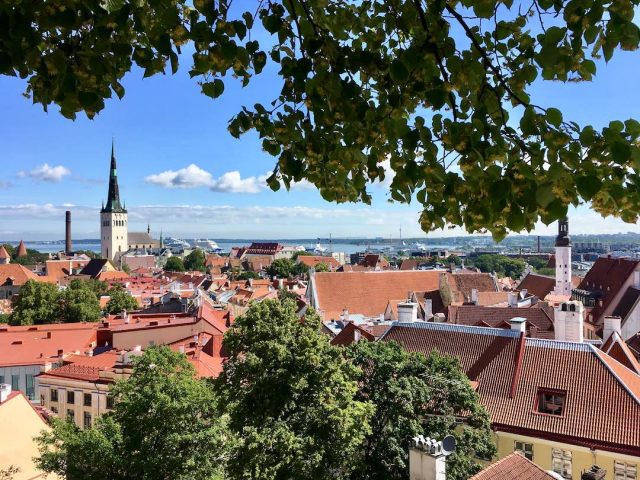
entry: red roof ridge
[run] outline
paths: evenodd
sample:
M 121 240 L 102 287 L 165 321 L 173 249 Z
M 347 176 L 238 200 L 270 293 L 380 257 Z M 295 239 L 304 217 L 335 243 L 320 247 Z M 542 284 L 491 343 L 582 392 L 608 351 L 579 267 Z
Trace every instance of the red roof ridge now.
M 521 332 L 515 356 L 515 361 L 516 363 L 513 374 L 510 391 L 510 398 L 514 398 L 520 377 L 524 355 L 526 342 L 525 340 L 526 336 L 525 332 Z
M 500 478 L 515 478 L 520 476 L 523 472 L 518 472 L 518 466 L 521 468 L 534 469 L 544 476 L 542 478 L 554 479 L 555 477 L 530 460 L 525 457 L 518 451 L 514 451 L 513 453 L 489 465 L 484 469 L 468 479 L 471 480 L 481 480 L 487 478 L 491 478 L 493 475 L 492 470 L 506 463 L 511 463 L 515 461 L 520 465 L 512 465 L 508 467 L 509 474 L 513 474 L 513 477 L 504 477 L 500 476 Z M 531 477 L 527 475 L 529 479 L 533 478 L 537 479 L 541 477 Z
M 616 379 L 624 389 L 635 401 L 640 406 L 640 375 L 638 375 L 618 361 L 601 350 L 590 344 L 592 351 L 608 370 Z M 632 384 L 627 384 L 629 380 Z

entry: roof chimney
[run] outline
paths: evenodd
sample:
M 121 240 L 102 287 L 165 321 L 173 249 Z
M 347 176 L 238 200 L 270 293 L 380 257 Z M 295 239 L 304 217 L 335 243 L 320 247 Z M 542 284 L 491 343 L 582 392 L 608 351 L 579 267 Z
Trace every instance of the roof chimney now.
M 512 292 L 508 292 L 508 306 L 511 307 L 517 307 L 518 305 L 518 297 L 517 293 Z
M 70 255 L 72 251 L 71 230 L 71 211 L 67 210 L 65 213 L 65 224 L 66 228 L 65 233 L 65 254 Z
M 605 316 L 604 319 L 603 332 L 603 336 L 602 340 L 605 341 L 609 339 L 614 332 L 621 336 L 621 317 L 617 316 Z
M 431 299 L 425 299 L 424 304 L 425 317 L 425 321 L 426 321 L 430 320 L 433 316 L 433 300 Z
M 442 441 L 438 441 L 421 435 L 412 439 L 409 454 L 409 460 L 410 480 L 446 480 L 446 457 L 455 451 L 455 440 L 453 436 L 448 436 Z
M 52 337 L 52 332 L 50 331 L 48 331 L 46 337 L 47 339 L 51 339 Z
M 526 319 L 522 317 L 515 317 L 509 320 L 509 322 L 511 327 L 511 330 L 518 331 L 522 333 L 526 333 Z
M 471 291 L 471 302 L 476 305 L 478 304 L 478 290 L 475 288 L 474 287 Z
M 63 351 L 62 349 L 58 349 L 57 352 L 58 357 L 62 357 L 63 355 Z
M 417 309 L 418 311 L 418 304 L 409 300 L 404 302 L 398 303 L 397 307 L 398 313 L 398 321 L 404 323 L 410 323 L 418 321 Z

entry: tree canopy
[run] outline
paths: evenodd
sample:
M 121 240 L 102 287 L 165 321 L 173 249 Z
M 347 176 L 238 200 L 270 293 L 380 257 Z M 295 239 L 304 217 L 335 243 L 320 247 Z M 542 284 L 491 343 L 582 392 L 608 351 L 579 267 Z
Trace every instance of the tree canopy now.
M 526 263 L 523 259 L 517 258 L 510 258 L 504 255 L 490 254 L 482 254 L 472 259 L 473 264 L 481 271 L 490 273 L 494 272 L 502 277 L 506 276 L 515 279 L 519 278 L 523 273 L 526 267 Z
M 194 249 L 190 254 L 185 257 L 184 262 L 184 269 L 191 271 L 205 271 L 206 269 L 205 263 L 206 259 L 204 252 L 200 249 Z
M 55 322 L 59 319 L 58 300 L 59 294 L 57 286 L 52 284 L 33 280 L 28 280 L 20 289 L 19 294 L 12 298 L 12 311 L 8 322 L 12 325 L 29 325 L 51 323 Z
M 94 284 L 90 285 L 85 280 L 73 279 L 66 289 L 59 294 L 59 317 L 66 322 L 80 322 L 85 321 L 94 322 L 99 320 L 101 316 L 101 310 L 99 300 L 92 288 Z
M 224 444 L 225 418 L 216 414 L 216 402 L 211 388 L 206 382 L 194 378 L 195 371 L 184 355 L 164 347 L 148 347 L 142 356 L 135 359 L 133 372 L 130 378 L 117 382 L 112 392 L 116 400 L 114 410 L 99 417 L 91 428 L 80 430 L 70 422 L 55 418 L 52 431 L 43 433 L 39 438 L 40 455 L 35 462 L 41 470 L 71 480 L 102 480 L 107 475 L 112 480 L 147 479 L 212 480 L 223 463 L 225 448 Z
M 267 274 L 272 277 L 286 278 L 297 275 L 303 275 L 306 271 L 306 267 L 302 264 L 297 264 L 294 260 L 287 258 L 280 258 L 274 260 L 266 269 Z
M 366 401 L 354 399 L 357 389 L 355 368 L 344 359 L 340 350 L 330 345 L 328 337 L 320 333 L 321 322 L 315 312 L 309 311 L 302 322 L 297 316 L 295 302 L 268 300 L 252 304 L 246 314 L 238 318 L 224 338 L 224 347 L 230 357 L 216 383 L 220 404 L 229 416 L 229 427 L 236 440 L 235 446 L 231 449 L 225 479 L 317 479 L 342 478 L 353 468 L 353 458 L 369 430 L 368 419 L 372 409 Z
M 369 401 L 375 406 L 375 412 L 371 420 L 371 431 L 363 443 L 360 454 L 355 457 L 356 468 L 351 476 L 354 480 L 363 478 L 384 480 L 408 478 L 408 454 L 407 439 L 420 435 L 441 439 L 448 435 L 455 435 L 458 447 L 455 454 L 447 458 L 447 479 L 464 480 L 477 473 L 482 467 L 477 458 L 491 459 L 496 452 L 491 436 L 489 416 L 456 360 L 444 357 L 435 352 L 426 357 L 422 354 L 405 352 L 399 344 L 392 342 L 358 342 L 345 349 L 348 357 L 359 369 L 357 399 Z
M 115 314 L 120 313 L 124 310 L 128 311 L 140 309 L 140 306 L 134 297 L 133 297 L 119 285 L 110 289 L 107 293 L 110 297 L 109 301 L 107 302 L 106 309 L 108 313 Z
M 185 271 L 185 266 L 182 260 L 179 257 L 173 256 L 167 259 L 167 261 L 164 267 L 164 271 L 183 272 Z
M 57 0 L 42 3 L 13 0 L 0 4 L 0 74 L 18 76 L 26 81 L 26 95 L 46 108 L 55 103 L 66 118 L 83 111 L 90 117 L 105 108 L 105 99 L 126 94 L 121 80 L 136 66 L 147 76 L 178 70 L 183 47 L 192 52 L 189 71 L 207 97 L 218 98 L 232 80 L 247 85 L 266 71 L 277 74 L 280 83 L 271 93 L 272 102 L 241 107 L 228 126 L 233 137 L 254 130 L 261 137 L 263 149 L 277 159 L 268 183 L 273 190 L 308 179 L 327 201 L 371 201 L 370 185 L 393 173 L 389 194 L 396 202 L 416 201 L 424 207 L 419 221 L 425 231 L 449 225 L 462 225 L 470 232 L 486 229 L 500 239 L 510 230 L 532 229 L 537 219 L 549 223 L 566 215 L 568 205 L 589 202 L 597 212 L 635 223 L 640 212 L 639 121 L 613 119 L 602 129 L 577 124 L 543 98 L 530 98 L 531 84 L 544 81 L 581 82 L 592 80 L 618 50 L 636 50 L 640 41 L 640 29 L 633 20 L 638 0 L 534 0 L 530 2 L 507 0 L 292 0 L 243 2 L 230 9 L 230 0 L 152 0 L 141 2 L 122 0 Z

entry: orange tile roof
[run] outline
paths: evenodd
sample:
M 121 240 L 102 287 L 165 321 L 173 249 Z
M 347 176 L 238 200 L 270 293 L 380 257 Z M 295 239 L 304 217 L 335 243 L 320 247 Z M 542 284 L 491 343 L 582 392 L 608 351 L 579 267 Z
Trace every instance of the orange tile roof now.
M 531 272 L 525 276 L 517 287 L 517 290 L 521 291 L 526 289 L 528 294 L 534 295 L 543 300 L 555 287 L 555 278 L 550 276 L 542 275 Z
M 109 351 L 95 356 L 71 355 L 64 360 L 64 365 L 50 370 L 39 375 L 40 380 L 50 378 L 66 378 L 84 381 L 97 382 L 101 381 L 100 371 L 113 369 L 116 363 L 118 363 L 120 356 L 118 352 L 114 351 Z
M 47 277 L 60 281 L 65 277 L 72 274 L 72 269 L 81 269 L 88 264 L 89 260 L 49 260 L 45 261 Z
M 530 461 L 518 452 L 515 452 L 490 465 L 480 472 L 468 480 L 554 480 L 557 478 L 549 474 L 531 461 Z
M 10 257 L 4 245 L 0 245 L 0 259 L 5 259 L 10 258 Z
M 298 263 L 302 264 L 310 268 L 315 266 L 320 263 L 324 263 L 331 269 L 338 269 L 341 265 L 336 259 L 330 256 L 314 256 L 304 255 L 297 258 Z
M 627 343 L 616 333 L 615 333 L 609 337 L 601 347 L 601 349 L 610 356 L 637 374 L 640 374 L 640 363 Z
M 438 290 L 439 284 L 439 271 L 373 271 L 369 272 L 322 272 L 314 274 L 310 283 L 317 298 L 319 310 L 325 320 L 338 319 L 346 307 L 351 314 L 360 314 L 373 317 L 384 313 L 389 301 L 400 298 L 406 298 L 412 291 Z
M 554 341 L 521 337 L 517 331 L 420 322 L 416 324 L 399 324 L 392 327 L 383 340 L 398 340 L 407 350 L 428 353 L 435 350 L 458 359 L 470 380 L 479 382 L 478 391 L 482 403 L 489 411 L 494 429 L 631 455 L 640 456 L 640 377 L 590 344 Z M 566 403 L 563 417 L 538 413 L 535 406 L 539 388 L 566 391 Z
M 17 248 L 16 255 L 18 257 L 22 257 L 27 255 L 27 251 L 26 246 L 23 240 L 20 240 L 20 242 Z
M 19 264 L 0 264 L 0 286 L 9 284 L 18 285 L 24 285 L 29 280 L 40 280 L 40 278 L 30 270 Z
M 33 365 L 42 365 L 58 360 L 58 350 L 62 350 L 65 355 L 77 351 L 83 352 L 91 347 L 96 340 L 96 330 L 100 324 L 80 324 L 43 325 L 36 327 L 13 327 L 9 326 L 0 328 L 0 366 Z
M 471 272 L 469 273 L 441 273 L 451 289 L 455 292 L 459 292 L 462 297 L 462 301 L 469 301 L 473 288 L 479 292 L 497 292 L 498 290 L 495 280 L 489 273 L 481 273 Z
M 531 326 L 535 326 L 539 331 L 554 332 L 553 320 L 549 317 L 544 309 L 538 308 L 491 307 L 478 306 L 474 305 L 465 305 L 463 306 L 450 306 L 448 309 L 447 320 L 449 323 L 473 326 L 487 326 L 500 328 L 504 325 L 508 325 L 511 319 L 517 317 L 522 317 L 526 319 L 527 323 L 526 327 L 529 333 Z
M 117 271 L 103 271 L 98 274 L 96 278 L 101 281 L 126 280 L 130 278 L 129 274 L 125 272 L 115 270 Z

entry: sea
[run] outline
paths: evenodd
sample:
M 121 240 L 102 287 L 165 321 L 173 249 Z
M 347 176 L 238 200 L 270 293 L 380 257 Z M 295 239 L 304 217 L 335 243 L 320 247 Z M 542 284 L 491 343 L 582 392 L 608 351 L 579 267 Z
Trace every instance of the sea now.
M 385 252 L 386 251 L 392 252 L 400 249 L 409 250 L 415 249 L 410 243 L 402 247 L 397 243 L 381 242 L 378 240 L 351 240 L 348 242 L 321 242 L 320 245 L 328 251 L 343 252 L 347 255 L 368 250 Z M 55 253 L 64 249 L 64 241 L 60 240 L 54 241 L 30 241 L 26 240 L 25 244 L 27 248 L 36 250 L 43 253 Z M 82 240 L 74 241 L 72 245 L 74 251 L 86 250 L 96 252 L 100 252 L 100 244 L 99 240 L 87 239 L 89 240 Z M 243 240 L 213 239 L 224 252 L 229 252 L 231 248 L 236 247 L 248 246 L 253 240 Z M 314 239 L 298 239 L 294 240 L 262 240 L 265 241 L 277 241 L 287 245 L 302 246 L 309 250 L 313 250 L 318 242 Z M 455 249 L 454 245 L 441 245 L 429 244 L 428 247 L 434 249 Z M 18 242 L 5 242 L 14 245 Z

